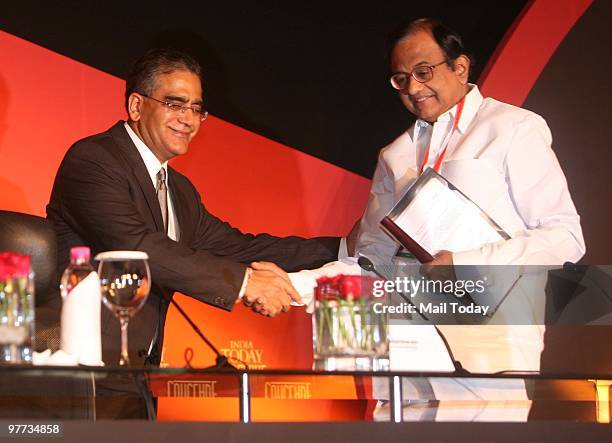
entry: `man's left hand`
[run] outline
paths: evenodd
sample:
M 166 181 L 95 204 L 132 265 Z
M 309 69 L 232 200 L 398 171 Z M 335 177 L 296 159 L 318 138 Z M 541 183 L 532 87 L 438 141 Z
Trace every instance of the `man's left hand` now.
M 439 280 L 444 281 L 449 280 L 453 281 L 457 279 L 454 270 L 452 253 L 444 250 L 436 254 L 433 261 L 423 264 L 420 269 L 420 273 L 431 280 Z

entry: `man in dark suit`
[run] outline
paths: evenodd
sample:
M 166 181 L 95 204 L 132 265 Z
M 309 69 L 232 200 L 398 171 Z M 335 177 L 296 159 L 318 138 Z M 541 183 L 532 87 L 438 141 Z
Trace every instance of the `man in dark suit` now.
M 284 271 L 270 262 L 274 262 L 287 271 L 315 267 L 336 258 L 339 245 L 338 238 L 303 239 L 296 237 L 279 238 L 264 234 L 257 235 L 243 234 L 207 211 L 192 183 L 185 177 L 167 165 L 167 160 L 185 153 L 207 115 L 203 108 L 200 65 L 189 56 L 172 50 L 158 49 L 147 53 L 136 62 L 126 81 L 127 122 L 119 122 L 105 132 L 78 141 L 68 151 L 58 171 L 47 211 L 57 233 L 59 269 L 67 267 L 70 247 L 80 245 L 90 246 L 94 254 L 106 250 L 138 250 L 148 252 L 153 284 L 149 300 L 130 325 L 131 364 L 159 364 L 164 319 L 168 306 L 168 297 L 178 291 L 225 310 L 230 310 L 239 298 L 256 311 L 269 316 L 288 310 L 291 302 L 300 300 Z M 117 361 L 119 344 L 118 326 L 106 311 L 102 324 L 104 360 L 111 364 Z M 249 265 L 253 260 L 266 262 Z

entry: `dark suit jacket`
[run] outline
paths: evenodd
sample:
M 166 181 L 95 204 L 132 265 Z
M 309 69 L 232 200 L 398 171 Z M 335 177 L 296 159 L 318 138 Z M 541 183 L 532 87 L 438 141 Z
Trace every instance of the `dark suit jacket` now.
M 316 267 L 337 258 L 339 238 L 324 238 L 304 239 L 297 237 L 278 238 L 267 234 L 254 235 L 242 233 L 208 212 L 193 184 L 183 175 L 168 166 L 168 183 L 180 230 L 179 242 L 172 241 L 164 232 L 161 212 L 153 184 L 140 155 L 120 121 L 107 131 L 78 141 L 69 149 L 58 170 L 46 215 L 54 224 L 58 242 L 58 269 L 63 270 L 68 264 L 70 247 L 87 244 L 92 250 L 92 255 L 105 250 L 139 250 L 149 253 L 153 287 L 146 304 L 130 323 L 130 344 L 132 364 L 142 363 L 152 338 L 157 333 L 156 345 L 149 357 L 150 362 L 158 364 L 161 346 L 161 334 L 168 304 L 162 293 L 170 295 L 178 291 L 225 310 L 232 310 L 244 277 L 246 266 L 251 261 L 273 261 L 288 271 Z M 117 321 L 103 308 L 102 330 L 106 364 L 114 364 L 118 360 L 119 338 Z

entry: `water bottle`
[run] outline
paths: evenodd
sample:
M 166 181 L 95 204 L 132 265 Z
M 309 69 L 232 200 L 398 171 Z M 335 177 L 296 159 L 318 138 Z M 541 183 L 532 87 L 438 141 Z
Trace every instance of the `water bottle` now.
M 87 247 L 72 247 L 70 251 L 70 263 L 62 275 L 60 287 L 62 299 L 65 300 L 75 286 L 88 276 L 94 270 L 89 261 L 90 259 L 90 249 Z

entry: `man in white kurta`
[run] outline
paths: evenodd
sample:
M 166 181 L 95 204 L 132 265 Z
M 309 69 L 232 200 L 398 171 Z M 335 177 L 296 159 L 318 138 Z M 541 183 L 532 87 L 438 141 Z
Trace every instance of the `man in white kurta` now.
M 379 225 L 382 220 L 426 167 L 432 167 L 469 197 L 512 237 L 465 251 L 441 251 L 425 269 L 430 270 L 439 265 L 561 265 L 567 261 L 576 261 L 586 252 L 578 215 L 570 196 L 566 180 L 551 146 L 551 133 L 544 119 L 535 113 L 482 96 L 477 86 L 467 83 L 471 60 L 464 51 L 459 37 L 436 21 L 425 19 L 409 23 L 395 35 L 390 55 L 391 81 L 407 109 L 417 117 L 416 123 L 380 152 L 367 207 L 360 223 L 355 253 L 377 260 L 391 262 L 399 246 Z M 405 411 L 406 418 L 448 420 L 525 420 L 528 410 L 524 384 L 521 380 L 500 384 L 485 380 L 439 379 L 430 381 L 430 387 L 404 384 L 407 397 L 428 400 L 469 400 L 465 407 L 438 408 L 432 416 L 420 402 Z M 544 326 L 440 326 L 458 360 L 471 372 L 492 372 L 508 370 L 538 370 Z M 422 355 L 421 361 L 430 361 L 424 354 L 447 353 L 433 327 L 396 326 L 391 329 L 391 369 L 415 369 L 414 355 Z M 512 292 L 506 303 L 531 304 L 530 291 L 539 284 L 526 278 Z M 307 293 L 317 274 L 308 271 L 290 277 L 300 292 Z M 359 271 L 358 267 L 345 263 L 327 266 L 318 273 L 330 275 L 336 272 Z M 499 399 L 502 409 L 478 404 L 481 399 Z M 417 336 L 417 352 L 404 353 L 401 343 L 414 342 Z M 388 411 L 384 407 L 377 410 L 375 417 L 383 418 Z
M 470 251 L 452 251 L 452 264 L 460 265 L 560 265 L 567 261 L 577 261 L 584 253 L 584 244 L 578 216 L 571 199 L 563 173 L 551 148 L 551 134 L 544 120 L 532 112 L 487 98 L 483 99 L 476 85 L 469 85 L 470 89 L 466 95 L 462 116 L 439 172 L 477 204 L 510 235 L 511 239 L 485 245 Z M 455 105 L 432 124 L 420 119 L 396 140 L 381 151 L 373 181 L 368 206 L 362 219 L 356 249 L 358 253 L 379 260 L 395 255 L 398 246 L 380 227 L 380 220 L 387 214 L 416 179 L 427 145 L 431 145 L 430 158 L 436 158 L 436 141 L 448 136 L 457 109 Z M 509 370 L 538 371 L 544 327 L 521 325 L 475 326 L 440 326 L 457 359 L 472 372 L 493 372 Z M 433 398 L 443 401 L 434 414 L 437 420 L 525 420 L 528 413 L 528 404 L 523 382 L 519 380 L 503 384 L 484 380 L 431 380 Z M 417 352 L 403 353 L 401 343 L 414 342 L 414 326 L 392 326 L 392 368 L 397 369 L 417 369 L 410 360 Z M 434 331 L 430 329 L 420 336 L 420 352 L 445 352 Z M 543 291 L 541 287 L 517 288 L 506 302 L 526 306 L 535 291 Z M 429 417 L 427 408 L 422 405 L 406 409 L 407 418 L 423 419 Z M 462 406 L 455 402 L 454 407 L 444 408 L 444 399 L 469 400 Z M 497 404 L 485 401 L 492 398 L 500 400 Z M 385 416 L 384 409 L 376 413 Z

